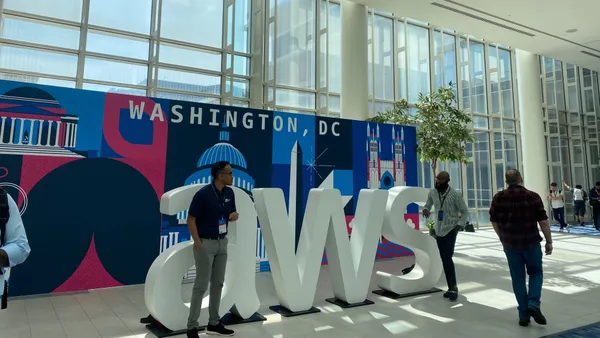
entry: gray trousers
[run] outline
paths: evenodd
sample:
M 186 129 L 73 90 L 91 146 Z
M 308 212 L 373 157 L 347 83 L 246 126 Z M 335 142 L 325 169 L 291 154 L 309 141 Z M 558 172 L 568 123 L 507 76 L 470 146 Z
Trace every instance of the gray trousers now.
M 220 320 L 219 311 L 222 289 L 224 284 L 227 259 L 227 248 L 228 240 L 225 238 L 221 240 L 202 239 L 202 245 L 200 250 L 193 249 L 194 253 L 196 272 L 196 276 L 193 288 L 187 327 L 190 328 L 199 327 L 198 319 L 201 312 L 202 301 L 210 280 L 209 325 L 217 325 Z

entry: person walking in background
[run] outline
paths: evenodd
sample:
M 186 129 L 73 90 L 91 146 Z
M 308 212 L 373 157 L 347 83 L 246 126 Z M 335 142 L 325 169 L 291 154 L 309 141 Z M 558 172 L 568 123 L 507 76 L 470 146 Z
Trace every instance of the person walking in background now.
M 233 184 L 233 175 L 231 166 L 228 162 L 222 161 L 214 164 L 211 169 L 212 183 L 201 188 L 194 196 L 188 212 L 187 224 L 194 243 L 193 249 L 196 269 L 196 276 L 193 288 L 187 327 L 187 338 L 198 338 L 198 319 L 201 312 L 202 300 L 210 280 L 209 320 L 206 332 L 210 335 L 233 336 L 235 331 L 225 328 L 220 319 L 219 309 L 227 262 L 227 234 L 229 221 L 237 221 L 239 216 L 236 209 L 234 191 L 229 186 Z
M 567 228 L 568 232 L 570 232 L 570 227 L 565 221 L 565 210 L 564 195 L 561 190 L 558 189 L 557 183 L 553 182 L 551 184 L 551 189 L 548 195 L 548 199 L 551 203 L 553 214 L 554 219 L 559 222 L 560 228 L 559 232 L 563 232 L 565 227 Z
M 493 198 L 489 212 L 492 225 L 502 244 L 508 262 L 514 294 L 518 303 L 519 321 L 519 326 L 529 326 L 531 316 L 539 325 L 546 325 L 547 321 L 540 309 L 540 303 L 543 280 L 541 243 L 542 239 L 539 233 L 538 223 L 546 240 L 545 249 L 546 256 L 553 252 L 551 233 L 547 215 L 542 200 L 538 194 L 523 187 L 523 181 L 520 172 L 514 168 L 506 172 L 505 177 L 508 188 L 497 193 Z M 529 291 L 526 285 L 526 272 L 529 277 Z
M 582 227 L 584 224 L 584 218 L 586 210 L 585 200 L 587 199 L 587 195 L 583 189 L 581 185 L 576 185 L 575 188 L 571 188 L 563 179 L 563 186 L 569 190 L 573 196 L 574 206 L 574 212 L 576 219 Z
M 447 172 L 443 171 L 436 176 L 435 188 L 430 190 L 427 201 L 424 207 L 423 216 L 427 218 L 430 216 L 430 208 L 433 206 L 436 212 L 435 235 L 443 266 L 448 287 L 448 291 L 444 293 L 444 297 L 455 302 L 458 298 L 458 291 L 455 267 L 452 259 L 456 242 L 458 230 L 465 227 L 469 212 L 461 194 L 449 186 L 450 176 Z
M 600 213 L 600 181 L 595 183 L 595 187 L 594 187 L 590 190 L 589 199 L 592 210 L 593 223 L 595 228 L 600 231 L 600 219 L 599 221 Z

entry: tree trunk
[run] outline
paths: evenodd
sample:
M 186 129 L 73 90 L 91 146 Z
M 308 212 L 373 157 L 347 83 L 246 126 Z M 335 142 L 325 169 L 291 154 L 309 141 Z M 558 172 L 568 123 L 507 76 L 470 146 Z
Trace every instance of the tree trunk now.
M 431 162 L 431 166 L 433 174 L 434 180 L 437 175 L 437 159 L 432 159 Z

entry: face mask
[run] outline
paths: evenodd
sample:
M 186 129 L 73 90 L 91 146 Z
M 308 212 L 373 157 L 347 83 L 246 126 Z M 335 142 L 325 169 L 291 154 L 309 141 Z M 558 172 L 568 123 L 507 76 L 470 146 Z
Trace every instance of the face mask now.
M 435 187 L 439 192 L 445 192 L 447 189 L 449 185 L 449 183 L 447 182 L 436 182 Z

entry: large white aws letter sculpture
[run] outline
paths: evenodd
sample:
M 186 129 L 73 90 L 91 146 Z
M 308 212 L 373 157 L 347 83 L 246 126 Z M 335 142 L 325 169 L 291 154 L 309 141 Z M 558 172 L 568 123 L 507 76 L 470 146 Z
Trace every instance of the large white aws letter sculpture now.
M 311 189 L 304 216 L 297 252 L 294 253 L 294 234 L 291 230 L 283 192 L 280 188 L 253 189 L 254 199 L 269 259 L 273 279 L 280 306 L 272 306 L 271 309 L 285 316 L 296 315 L 320 311 L 313 306 L 324 248 L 326 249 L 335 298 L 349 306 L 365 303 L 380 234 L 383 225 L 387 191 L 381 190 L 361 190 L 359 197 L 356 217 L 353 223 L 353 232 L 349 241 L 341 194 L 339 190 L 331 189 Z
M 404 217 L 407 206 L 412 203 L 419 202 L 425 202 L 429 191 L 423 188 L 413 187 L 393 187 L 389 192 L 385 222 L 382 233 L 386 239 L 410 249 L 414 252 L 416 261 L 414 269 L 407 275 L 398 276 L 379 271 L 377 273 L 377 284 L 382 290 L 375 293 L 393 298 L 397 298 L 439 291 L 433 288 L 438 282 L 443 271 L 442 263 L 438 251 L 435 239 L 425 233 L 416 230 L 406 224 Z
M 222 317 L 230 310 L 233 316 L 228 316 L 230 326 L 232 321 L 243 322 L 265 320 L 259 315 L 254 316 L 260 305 L 255 286 L 255 251 L 257 220 L 256 211 L 252 201 L 246 193 L 237 187 L 232 187 L 235 194 L 237 210 L 240 216 L 238 221 L 229 223 L 228 242 L 228 257 L 225 280 L 219 311 Z M 150 314 L 159 322 L 167 328 L 174 331 L 186 329 L 189 307 L 182 301 L 182 277 L 194 265 L 193 252 L 193 239 L 172 246 L 159 255 L 151 266 L 146 278 L 145 291 L 145 301 Z M 188 209 L 194 195 L 204 184 L 184 186 L 170 191 L 162 196 L 160 206 L 161 214 L 174 215 Z M 208 322 L 208 308 L 201 313 L 200 323 Z

